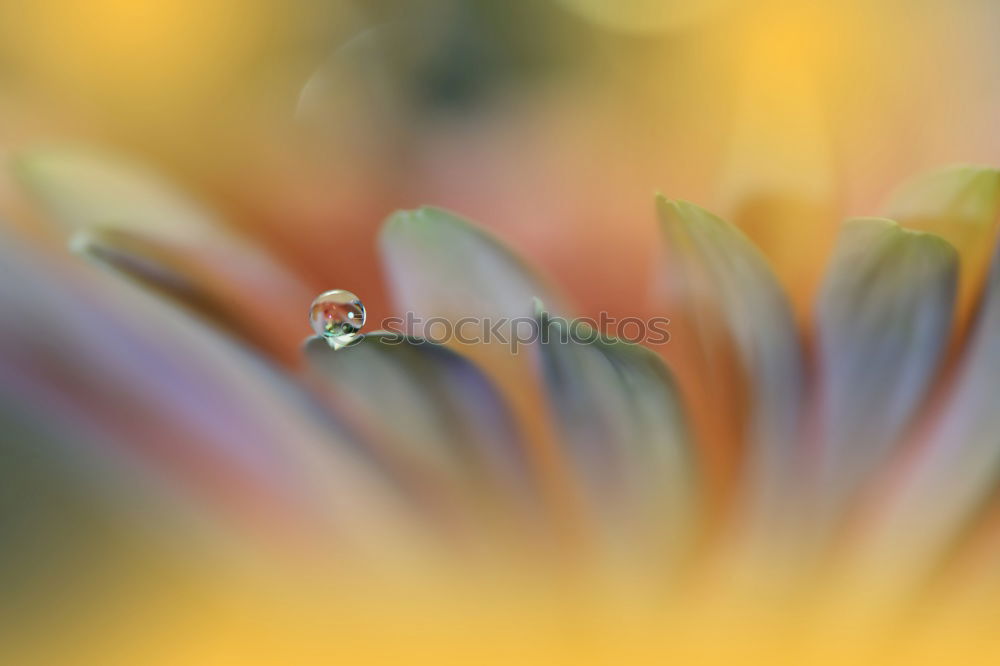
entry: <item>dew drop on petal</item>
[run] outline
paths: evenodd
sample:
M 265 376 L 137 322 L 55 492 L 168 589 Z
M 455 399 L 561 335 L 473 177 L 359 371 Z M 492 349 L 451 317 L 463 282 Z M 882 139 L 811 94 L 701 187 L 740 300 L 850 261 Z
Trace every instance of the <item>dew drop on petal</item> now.
M 350 344 L 357 339 L 360 330 L 364 324 L 366 315 L 364 306 L 355 294 L 344 290 L 332 290 L 323 293 L 315 299 L 310 307 L 309 317 L 311 326 L 316 335 L 323 337 L 334 349 L 339 349 Z

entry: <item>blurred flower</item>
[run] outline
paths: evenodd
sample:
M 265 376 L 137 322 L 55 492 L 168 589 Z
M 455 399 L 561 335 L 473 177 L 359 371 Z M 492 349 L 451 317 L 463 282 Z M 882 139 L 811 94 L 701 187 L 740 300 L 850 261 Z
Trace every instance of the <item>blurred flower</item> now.
M 98 154 L 51 148 L 21 155 L 18 175 L 38 214 L 66 226 L 74 251 L 130 279 L 122 282 L 63 259 L 51 246 L 8 232 L 0 251 L 0 406 L 5 535 L 0 575 L 12 595 L 5 647 L 13 663 L 145 663 L 366 663 L 657 662 L 668 656 L 730 661 L 748 650 L 760 658 L 835 662 L 986 643 L 977 592 L 996 589 L 993 503 L 1000 453 L 994 397 L 1000 381 L 1000 260 L 995 259 L 1000 171 L 970 167 L 940 170 L 901 189 L 888 207 L 893 219 L 854 219 L 843 225 L 806 324 L 801 323 L 763 254 L 737 228 L 692 203 L 656 199 L 663 255 L 647 306 L 671 317 L 671 341 L 658 352 L 605 337 L 585 345 L 553 335 L 515 356 L 497 342 L 445 347 L 382 331 L 338 352 L 317 338 L 306 342 L 302 369 L 296 352 L 312 294 L 292 268 L 150 174 Z M 392 214 L 381 230 L 378 249 L 397 311 L 447 319 L 532 317 L 540 328 L 559 334 L 574 310 L 571 300 L 485 230 L 437 208 Z M 914 606 L 935 615 L 911 617 Z

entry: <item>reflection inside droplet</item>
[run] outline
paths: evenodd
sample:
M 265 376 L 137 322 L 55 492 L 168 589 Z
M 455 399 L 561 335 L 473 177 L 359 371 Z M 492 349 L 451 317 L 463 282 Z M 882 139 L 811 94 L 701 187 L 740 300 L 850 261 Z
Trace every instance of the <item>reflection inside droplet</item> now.
M 351 343 L 358 338 L 358 334 L 365 321 L 365 308 L 356 295 L 346 290 L 332 290 L 323 293 L 315 299 L 310 307 L 309 320 L 314 332 L 325 339 L 333 349 L 339 349 Z

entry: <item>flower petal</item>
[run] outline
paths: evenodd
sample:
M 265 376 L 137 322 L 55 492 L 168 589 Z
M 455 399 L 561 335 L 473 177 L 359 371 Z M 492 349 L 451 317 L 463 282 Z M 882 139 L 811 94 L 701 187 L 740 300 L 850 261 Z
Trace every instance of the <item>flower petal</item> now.
M 96 223 L 113 223 L 125 228 L 137 229 L 148 233 L 178 238 L 207 233 L 217 225 L 211 214 L 177 193 L 156 175 L 136 164 L 127 163 L 97 152 L 66 147 L 37 149 L 19 154 L 14 163 L 16 172 L 23 186 L 53 219 L 70 230 L 85 229 Z
M 553 317 L 541 310 L 537 316 L 541 342 L 535 348 L 567 459 L 591 512 L 615 525 L 617 532 L 626 528 L 664 530 L 674 536 L 683 522 L 690 521 L 697 482 L 694 453 L 689 440 L 683 407 L 671 373 L 657 355 L 643 347 L 599 336 L 593 329 L 581 323 Z
M 996 398 L 1000 390 L 1000 253 L 996 253 L 981 313 L 974 325 L 966 355 L 961 361 L 955 383 L 940 418 L 934 424 L 924 448 L 902 474 L 902 481 L 889 498 L 887 507 L 873 524 L 872 536 L 874 558 L 883 578 L 888 568 L 897 578 L 912 581 L 939 561 L 955 544 L 954 539 L 967 530 L 986 504 L 994 499 L 1000 476 L 1000 418 Z
M 320 337 L 309 338 L 304 349 L 311 368 L 330 392 L 339 414 L 356 426 L 376 457 L 403 485 L 436 502 L 437 509 L 461 514 L 476 506 L 494 505 L 499 498 L 509 511 L 516 504 L 525 509 L 531 492 L 521 438 L 510 411 L 494 385 L 472 362 L 444 346 L 390 332 L 376 332 L 364 336 L 346 348 L 335 351 Z
M 801 350 L 790 306 L 763 256 L 738 229 L 701 208 L 686 202 L 668 200 L 660 195 L 656 200 L 667 252 L 660 284 L 667 313 L 671 316 L 672 341 L 665 349 L 694 405 L 702 410 L 694 414 L 701 424 L 700 432 L 716 467 L 723 469 L 722 477 L 732 476 L 738 451 L 737 441 L 745 436 L 749 445 L 745 482 L 753 505 L 778 509 L 774 501 L 795 475 L 795 443 L 798 432 L 803 380 Z M 730 429 L 720 431 L 720 423 L 729 421 Z
M 905 230 L 889 219 L 859 219 L 846 222 L 820 296 L 817 315 L 821 397 L 818 497 L 824 514 L 837 510 L 883 463 L 921 405 L 940 366 L 951 329 L 959 259 L 950 244 L 935 235 Z
M 99 154 L 69 149 L 50 149 L 24 153 L 16 163 L 21 182 L 46 214 L 75 234 L 74 246 L 87 255 L 184 303 L 283 359 L 293 358 L 301 332 L 302 310 L 314 294 L 285 269 L 251 243 L 227 230 L 213 215 L 140 167 Z
M 530 317 L 537 297 L 548 303 L 559 302 L 551 288 L 511 250 L 483 230 L 449 212 L 426 207 L 411 211 L 398 211 L 388 219 L 381 234 L 380 247 L 393 292 L 399 306 L 425 317 L 440 316 L 455 321 L 463 317 L 496 318 Z
M 386 222 L 380 237 L 380 249 L 390 288 L 398 309 L 422 319 L 407 332 L 420 337 L 437 340 L 442 337 L 431 319 L 436 317 L 448 322 L 456 333 L 462 321 L 474 323 L 478 334 L 475 340 L 451 339 L 449 343 L 478 364 L 502 390 L 509 401 L 527 442 L 531 459 L 556 503 L 562 503 L 562 475 L 542 395 L 536 385 L 533 368 L 515 353 L 514 337 L 520 324 L 532 324 L 536 297 L 558 306 L 562 301 L 536 273 L 492 235 L 455 215 L 435 208 L 422 208 L 417 210 L 396 212 Z
M 235 338 L 244 338 L 266 350 L 270 343 L 256 326 L 248 325 L 240 302 L 225 302 L 197 281 L 197 262 L 192 262 L 182 249 L 172 249 L 164 243 L 150 240 L 140 233 L 112 228 L 93 227 L 73 234 L 69 243 L 72 251 L 148 288 L 160 295 L 191 309 L 208 321 L 215 323 Z
M 934 233 L 953 245 L 961 258 L 957 307 L 960 326 L 964 327 L 970 317 L 986 279 L 1000 219 L 1000 170 L 973 166 L 954 166 L 925 174 L 902 186 L 890 199 L 886 207 L 886 216 L 899 222 L 903 227 Z
M 63 266 L 4 237 L 0 253 L 0 396 L 15 396 L 33 407 L 32 417 L 47 422 L 56 414 L 72 426 L 64 435 L 72 442 L 92 441 L 131 462 L 185 498 L 201 504 L 209 513 L 255 529 L 292 531 L 325 541 L 341 527 L 352 535 L 375 534 L 365 517 L 392 513 L 387 508 L 395 502 L 393 487 L 360 459 L 351 441 L 297 385 L 246 349 L 128 285 L 77 265 Z

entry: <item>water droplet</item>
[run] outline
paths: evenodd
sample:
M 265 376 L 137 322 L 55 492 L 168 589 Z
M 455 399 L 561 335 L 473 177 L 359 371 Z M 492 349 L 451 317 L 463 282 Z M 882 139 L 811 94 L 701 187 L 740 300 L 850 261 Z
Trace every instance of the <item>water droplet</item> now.
M 332 348 L 339 349 L 352 343 L 358 338 L 358 334 L 365 322 L 366 315 L 364 306 L 355 294 L 344 290 L 332 290 L 323 293 L 315 299 L 310 307 L 309 319 L 313 331 L 319 336 L 325 338 Z

